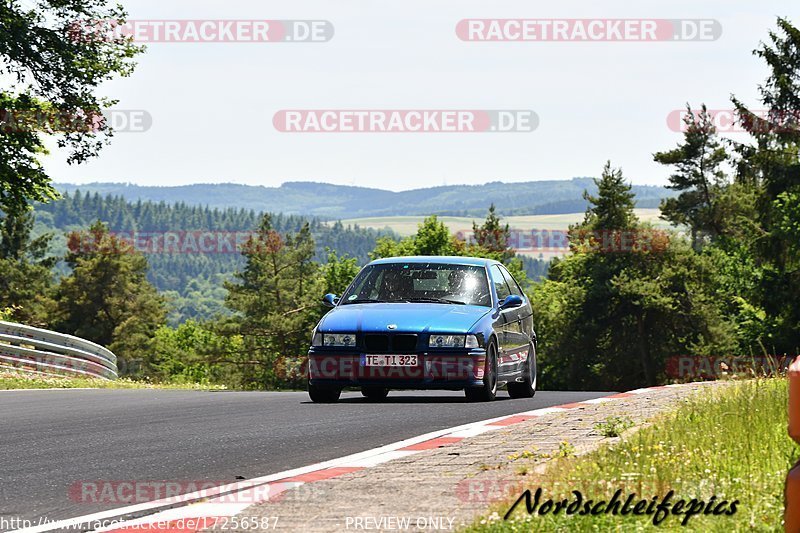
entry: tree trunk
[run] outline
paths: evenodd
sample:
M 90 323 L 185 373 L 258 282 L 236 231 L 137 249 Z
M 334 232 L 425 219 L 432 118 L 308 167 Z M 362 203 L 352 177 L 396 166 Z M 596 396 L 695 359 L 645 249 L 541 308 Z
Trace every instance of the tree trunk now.
M 651 386 L 655 385 L 655 380 L 654 376 L 648 348 L 645 326 L 644 313 L 637 315 L 637 330 L 640 360 L 647 385 Z

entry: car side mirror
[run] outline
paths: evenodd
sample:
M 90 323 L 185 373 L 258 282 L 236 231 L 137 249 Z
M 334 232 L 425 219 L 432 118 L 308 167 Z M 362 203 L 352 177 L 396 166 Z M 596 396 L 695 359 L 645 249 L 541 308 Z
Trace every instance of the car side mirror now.
M 324 296 L 322 300 L 323 305 L 327 307 L 333 308 L 338 304 L 339 298 L 337 295 L 330 293 Z
M 509 295 L 500 303 L 499 307 L 501 310 L 515 308 L 522 306 L 524 302 L 521 296 L 517 295 Z

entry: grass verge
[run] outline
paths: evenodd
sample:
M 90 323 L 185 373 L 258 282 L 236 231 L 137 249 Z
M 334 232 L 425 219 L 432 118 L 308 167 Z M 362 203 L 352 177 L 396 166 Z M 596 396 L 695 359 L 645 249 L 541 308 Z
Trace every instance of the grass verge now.
M 782 531 L 783 485 L 787 471 L 800 456 L 800 448 L 787 435 L 788 388 L 786 379 L 773 378 L 740 382 L 685 401 L 672 413 L 656 418 L 649 426 L 614 441 L 587 455 L 552 459 L 543 474 L 521 476 L 520 490 L 466 530 L 474 533 L 532 531 L 646 531 L 654 530 L 709 531 Z M 610 502 L 618 489 L 623 506 L 629 494 L 634 493 L 631 508 L 640 500 L 660 502 L 672 490 L 670 513 L 656 527 L 653 522 L 655 512 L 648 514 L 644 505 L 642 515 L 605 513 L 607 506 L 597 508 L 599 514 L 580 514 L 587 500 Z M 538 507 L 529 515 L 523 499 L 506 521 L 504 517 L 524 488 L 531 490 L 533 504 L 538 487 L 542 489 Z M 578 499 L 572 491 L 580 491 L 583 500 L 574 514 L 565 514 L 566 505 L 554 515 L 555 504 L 544 514 L 546 500 L 574 502 Z M 714 509 L 725 500 L 728 504 L 718 510 L 730 510 L 732 501 L 739 500 L 733 515 L 713 515 Z M 686 519 L 686 510 L 693 500 L 704 503 L 701 512 Z M 675 504 L 681 499 L 687 502 L 675 515 Z
M 225 390 L 226 386 L 194 383 L 154 383 L 143 381 L 137 381 L 125 378 L 112 381 L 97 379 L 33 375 L 9 371 L 0 371 L 0 390 L 35 389 L 99 388 L 106 389 L 168 389 L 191 390 Z

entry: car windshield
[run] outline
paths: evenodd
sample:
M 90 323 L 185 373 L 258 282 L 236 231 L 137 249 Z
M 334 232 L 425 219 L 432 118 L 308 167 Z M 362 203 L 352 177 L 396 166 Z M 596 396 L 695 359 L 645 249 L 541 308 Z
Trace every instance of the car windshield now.
M 484 267 L 477 266 L 435 263 L 405 263 L 399 262 L 366 266 L 359 274 L 341 299 L 341 304 L 348 304 L 378 302 L 421 302 L 491 306 L 491 297 Z

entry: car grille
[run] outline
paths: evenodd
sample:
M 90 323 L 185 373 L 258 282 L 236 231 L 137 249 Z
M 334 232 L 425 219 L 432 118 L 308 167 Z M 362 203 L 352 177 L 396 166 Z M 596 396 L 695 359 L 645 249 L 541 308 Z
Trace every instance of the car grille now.
M 367 334 L 365 337 L 365 350 L 368 352 L 374 352 L 376 353 L 387 352 L 389 347 L 389 336 L 384 334 Z
M 366 334 L 364 337 L 364 347 L 366 352 L 373 353 L 385 353 L 389 352 L 398 353 L 412 353 L 416 352 L 417 346 L 417 334 L 397 334 L 393 335 L 381 334 Z
M 392 341 L 392 345 L 393 351 L 400 353 L 409 352 L 415 352 L 417 347 L 417 335 L 411 334 L 398 334 L 393 336 Z

